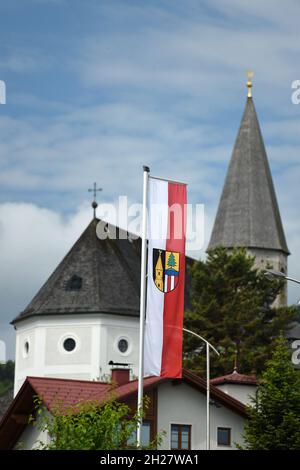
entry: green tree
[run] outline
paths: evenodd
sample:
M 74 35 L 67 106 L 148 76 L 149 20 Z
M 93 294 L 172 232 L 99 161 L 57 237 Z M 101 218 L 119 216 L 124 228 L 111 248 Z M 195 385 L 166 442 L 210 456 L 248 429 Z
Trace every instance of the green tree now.
M 284 338 L 278 338 L 272 357 L 268 362 L 266 369 L 262 376 L 255 399 L 252 400 L 254 406 L 248 408 L 249 420 L 246 422 L 244 436 L 245 444 L 243 448 L 246 450 L 300 450 L 300 373 L 293 368 L 290 358 L 290 351 Z
M 95 402 L 86 402 L 66 407 L 61 403 L 57 403 L 53 408 L 50 414 L 42 403 L 42 399 L 38 395 L 35 399 L 35 413 L 31 416 L 30 421 L 34 426 L 38 426 L 39 430 L 48 434 L 49 438 L 47 443 L 40 441 L 36 442 L 36 449 L 43 450 L 107 450 L 132 448 L 137 425 L 144 412 L 133 414 L 127 405 L 118 401 L 112 397 L 103 403 Z M 149 444 L 149 448 L 154 448 L 160 441 L 163 435 L 157 435 L 155 440 Z M 144 399 L 144 411 L 148 405 L 147 396 Z
M 283 281 L 280 279 L 268 280 L 262 272 L 254 267 L 254 258 L 248 255 L 244 249 L 236 249 L 229 251 L 221 247 L 210 251 L 206 261 L 195 262 L 192 266 L 190 272 L 192 285 L 191 300 L 191 309 L 185 315 L 185 327 L 203 336 L 221 351 L 221 356 L 212 360 L 212 374 L 219 375 L 231 372 L 236 359 L 239 372 L 250 373 L 254 370 L 259 373 L 264 367 L 266 361 L 271 355 L 273 339 L 280 336 L 280 332 L 288 329 L 296 314 L 294 307 L 273 308 L 272 304 L 283 288 Z M 185 348 L 184 365 L 199 374 L 205 374 L 205 352 L 203 347 L 195 337 L 186 336 L 184 343 Z
M 7 393 L 8 391 L 13 389 L 14 379 L 14 371 L 15 365 L 13 361 L 9 360 L 6 363 L 0 364 L 0 396 L 1 396 Z

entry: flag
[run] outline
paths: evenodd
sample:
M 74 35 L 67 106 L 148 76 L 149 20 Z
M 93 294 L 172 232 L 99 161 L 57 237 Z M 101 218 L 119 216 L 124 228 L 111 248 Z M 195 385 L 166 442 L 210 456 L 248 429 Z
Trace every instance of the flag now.
M 186 185 L 149 177 L 148 202 L 148 246 L 146 316 L 144 347 L 144 374 L 166 377 L 178 378 L 182 377 L 182 335 L 184 303 L 185 263 L 186 196 Z

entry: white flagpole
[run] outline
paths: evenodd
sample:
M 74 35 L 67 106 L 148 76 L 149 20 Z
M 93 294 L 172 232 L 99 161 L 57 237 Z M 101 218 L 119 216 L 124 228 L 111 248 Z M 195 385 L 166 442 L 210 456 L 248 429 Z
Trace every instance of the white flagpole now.
M 206 406 L 206 419 L 207 417 L 206 432 L 207 436 L 206 437 L 206 450 L 210 450 L 210 346 L 208 342 L 206 342 L 206 393 L 207 391 L 206 396 L 207 401 Z
M 143 404 L 143 388 L 144 356 L 144 330 L 145 320 L 146 298 L 146 270 L 147 238 L 147 209 L 148 187 L 149 174 L 150 170 L 148 166 L 143 166 L 143 200 L 142 223 L 142 235 L 141 258 L 140 305 L 140 326 L 139 349 L 139 362 L 138 385 L 138 392 L 137 411 L 141 411 Z M 140 419 L 137 426 L 137 447 L 140 447 L 141 443 L 142 419 Z
M 192 335 L 200 339 L 205 342 L 206 346 L 206 402 L 206 450 L 210 450 L 210 347 L 219 357 L 220 354 L 213 345 L 201 336 L 194 332 L 183 327 L 183 331 Z

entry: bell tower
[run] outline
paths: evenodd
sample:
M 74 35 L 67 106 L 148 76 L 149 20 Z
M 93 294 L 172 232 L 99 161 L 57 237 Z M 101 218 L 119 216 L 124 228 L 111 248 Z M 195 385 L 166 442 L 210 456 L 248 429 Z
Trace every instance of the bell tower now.
M 223 246 L 229 249 L 236 247 L 245 247 L 250 254 L 256 257 L 256 266 L 263 269 L 269 267 L 287 274 L 287 258 L 289 254 L 282 223 L 269 164 L 252 96 L 252 81 L 253 73 L 249 72 L 247 84 L 248 91 L 246 104 L 227 173 L 208 248 L 209 250 L 218 246 Z M 286 292 L 283 292 L 276 301 L 276 306 L 286 305 L 287 299 Z

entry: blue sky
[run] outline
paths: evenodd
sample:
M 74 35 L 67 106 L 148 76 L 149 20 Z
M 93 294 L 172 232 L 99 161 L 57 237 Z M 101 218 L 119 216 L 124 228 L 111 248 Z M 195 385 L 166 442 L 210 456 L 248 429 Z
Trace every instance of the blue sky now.
M 101 201 L 112 202 L 121 194 L 127 194 L 132 202 L 140 202 L 142 189 L 141 166 L 147 163 L 155 175 L 189 182 L 189 202 L 205 203 L 206 245 L 208 239 L 246 98 L 246 70 L 250 68 L 255 72 L 253 94 L 269 158 L 290 252 L 290 274 L 300 277 L 299 256 L 299 179 L 300 107 L 291 103 L 291 82 L 300 78 L 299 62 L 300 44 L 299 25 L 300 5 L 297 0 L 273 0 L 245 2 L 241 0 L 150 0 L 146 2 L 129 0 L 3 0 L 0 4 L 0 77 L 7 85 L 7 104 L 0 107 L 0 338 L 7 340 L 9 356 L 13 355 L 13 328 L 7 324 L 29 301 L 85 227 L 91 216 L 88 189 L 95 180 L 103 187 Z M 291 286 L 289 300 L 294 303 L 300 295 L 297 289 Z

